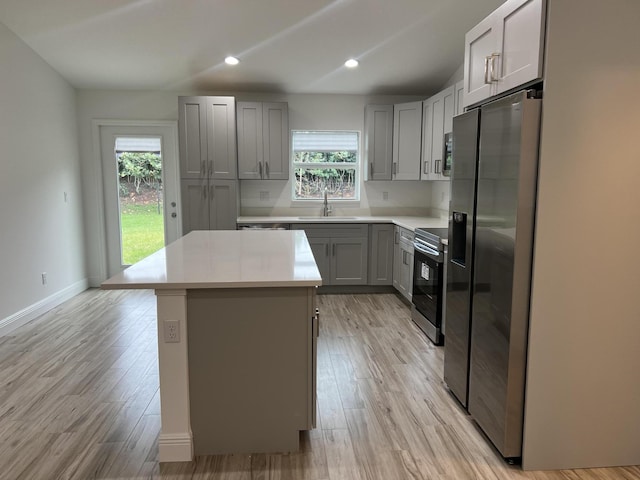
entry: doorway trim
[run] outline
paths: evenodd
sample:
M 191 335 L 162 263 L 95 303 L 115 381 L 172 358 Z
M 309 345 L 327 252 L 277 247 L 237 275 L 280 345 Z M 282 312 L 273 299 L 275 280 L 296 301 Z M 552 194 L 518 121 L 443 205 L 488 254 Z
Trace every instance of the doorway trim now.
M 176 192 L 180 192 L 179 177 L 178 126 L 176 120 L 125 120 L 103 119 L 92 119 L 91 123 L 93 155 L 93 167 L 95 172 L 93 188 L 95 192 L 94 197 L 96 208 L 95 214 L 98 228 L 97 243 L 97 248 L 99 256 L 97 278 L 90 279 L 90 287 L 99 287 L 101 283 L 107 279 L 108 266 L 106 239 L 106 221 L 102 162 L 100 128 L 109 126 L 122 127 L 165 127 L 170 129 L 170 134 L 175 145 L 173 154 L 177 160 L 175 164 L 175 183 L 174 188 Z

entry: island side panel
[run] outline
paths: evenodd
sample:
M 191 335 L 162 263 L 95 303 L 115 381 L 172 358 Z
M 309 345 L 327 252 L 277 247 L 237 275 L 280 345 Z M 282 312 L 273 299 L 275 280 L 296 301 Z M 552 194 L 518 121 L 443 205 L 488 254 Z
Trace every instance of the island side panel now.
M 315 404 L 314 389 L 315 352 L 313 348 L 315 296 L 315 287 L 292 287 L 288 288 L 253 288 L 190 290 L 187 297 L 190 406 L 194 451 L 196 455 L 236 453 L 264 453 L 297 451 L 299 447 L 299 431 L 312 428 Z
M 157 305 L 159 377 L 160 383 L 161 413 L 161 432 L 159 438 L 159 462 L 168 462 L 191 461 L 193 457 L 193 447 L 190 418 L 187 337 L 187 290 L 167 290 L 156 290 Z M 180 341 L 175 343 L 168 343 L 164 341 L 163 326 L 166 320 L 179 322 Z

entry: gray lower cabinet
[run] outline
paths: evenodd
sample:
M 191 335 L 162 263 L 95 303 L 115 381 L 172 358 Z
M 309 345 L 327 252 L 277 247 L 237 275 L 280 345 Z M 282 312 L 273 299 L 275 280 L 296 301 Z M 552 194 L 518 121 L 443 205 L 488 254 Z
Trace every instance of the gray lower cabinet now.
M 394 251 L 394 225 L 390 224 L 373 224 L 369 226 L 369 285 L 392 285 L 393 277 Z
M 351 225 L 339 224 L 322 225 L 316 224 L 294 224 L 291 228 L 305 230 L 323 281 L 323 286 L 332 285 L 368 285 L 368 225 L 364 224 Z
M 181 182 L 183 233 L 186 234 L 193 230 L 236 230 L 238 197 L 237 180 L 231 180 L 183 179 Z
M 413 244 L 414 235 L 412 231 L 401 227 L 396 226 L 394 242 L 395 246 L 394 252 L 393 275 L 393 285 L 400 294 L 404 296 L 407 300 L 411 301 L 412 295 L 414 249 Z

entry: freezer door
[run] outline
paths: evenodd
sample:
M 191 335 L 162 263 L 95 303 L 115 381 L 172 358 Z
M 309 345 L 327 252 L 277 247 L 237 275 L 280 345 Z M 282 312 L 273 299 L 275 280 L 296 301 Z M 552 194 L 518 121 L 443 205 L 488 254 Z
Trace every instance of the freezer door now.
M 469 338 L 471 315 L 472 260 L 473 248 L 476 180 L 478 145 L 479 110 L 473 110 L 453 118 L 453 139 L 451 183 L 451 200 L 448 237 L 449 243 L 449 259 L 446 266 L 447 271 L 446 300 L 446 317 L 447 325 L 444 352 L 444 379 L 450 390 L 465 407 L 467 406 L 469 351 Z
M 541 100 L 527 98 L 525 91 L 482 106 L 481 116 L 476 215 L 476 231 L 474 255 L 474 273 L 468 410 L 504 457 L 521 457 L 525 373 L 533 234 Z

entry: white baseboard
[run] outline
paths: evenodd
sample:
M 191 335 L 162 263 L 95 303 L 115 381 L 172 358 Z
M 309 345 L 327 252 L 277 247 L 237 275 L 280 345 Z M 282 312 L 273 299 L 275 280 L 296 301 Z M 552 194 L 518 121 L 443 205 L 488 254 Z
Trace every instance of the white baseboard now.
M 163 434 L 161 433 L 159 437 L 159 462 L 188 462 L 193 460 L 193 442 L 191 433 L 177 434 Z
M 33 304 L 10 316 L 0 320 L 0 336 L 6 335 L 15 329 L 25 324 L 87 289 L 89 284 L 88 279 L 83 279 Z

